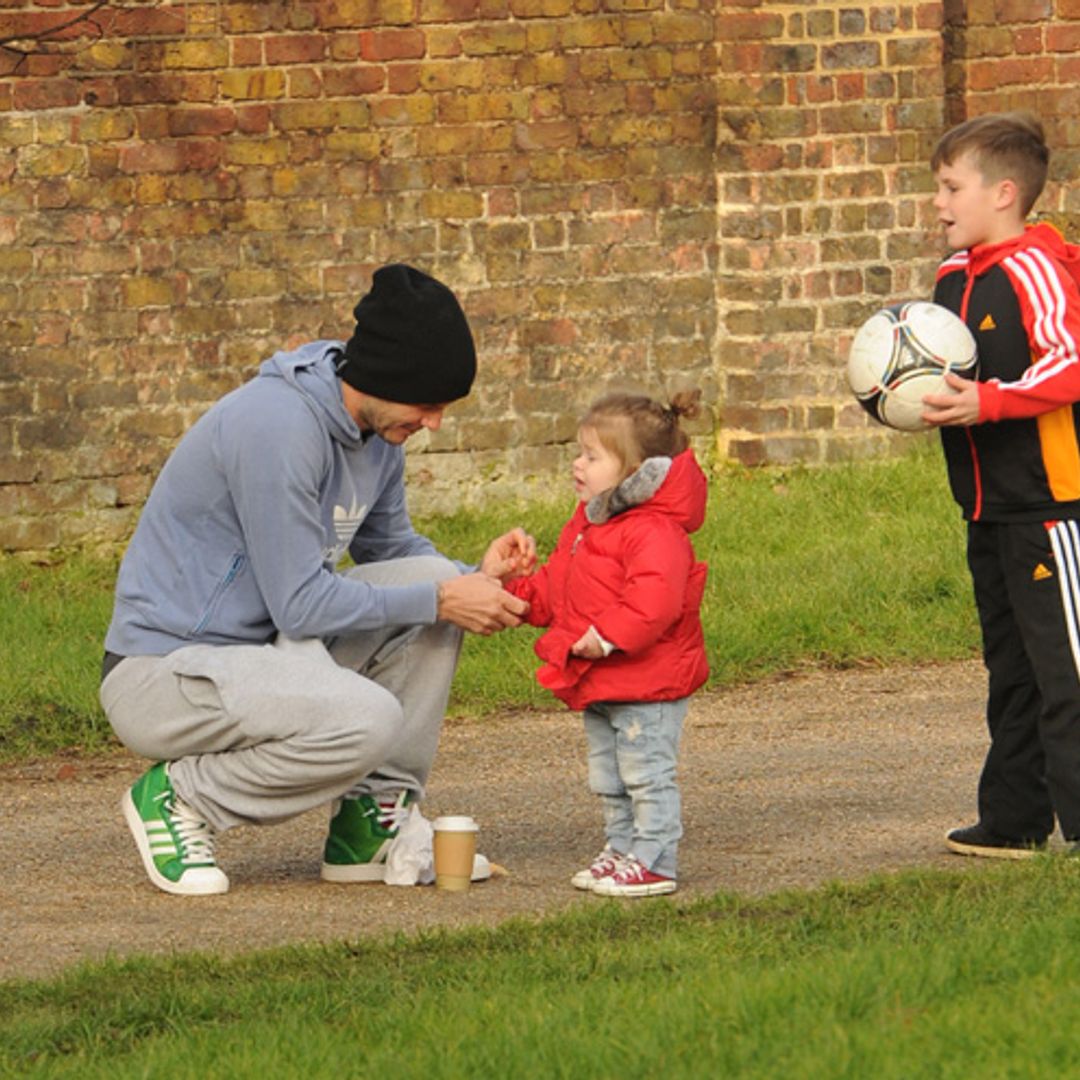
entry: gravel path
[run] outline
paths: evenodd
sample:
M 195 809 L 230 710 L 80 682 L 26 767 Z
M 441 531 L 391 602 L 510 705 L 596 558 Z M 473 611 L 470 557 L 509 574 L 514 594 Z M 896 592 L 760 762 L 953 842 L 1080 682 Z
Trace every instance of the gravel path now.
M 567 879 L 601 847 L 599 809 L 586 787 L 583 734 L 577 713 L 512 713 L 491 720 L 450 723 L 445 732 L 424 813 L 471 813 L 481 825 L 480 849 L 508 872 L 463 894 L 376 885 L 327 885 L 317 878 L 326 816 L 316 811 L 279 827 L 230 831 L 219 842 L 220 862 L 231 878 L 232 890 L 222 897 L 178 898 L 159 893 L 146 880 L 119 812 L 119 798 L 146 763 L 125 754 L 90 759 L 62 758 L 0 767 L 0 978 L 48 976 L 82 960 L 142 953 L 233 952 L 297 942 L 331 941 L 431 927 L 483 924 L 609 901 L 573 891 Z M 721 890 L 757 894 L 912 866 L 966 866 L 974 862 L 947 855 L 940 840 L 946 828 L 971 821 L 977 775 L 985 748 L 982 664 L 967 662 L 940 666 L 812 673 L 694 698 L 680 759 L 685 828 L 678 899 Z

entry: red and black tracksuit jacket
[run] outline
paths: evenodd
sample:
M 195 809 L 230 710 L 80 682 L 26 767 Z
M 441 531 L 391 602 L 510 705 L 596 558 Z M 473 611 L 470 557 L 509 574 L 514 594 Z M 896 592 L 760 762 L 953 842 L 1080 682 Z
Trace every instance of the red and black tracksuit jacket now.
M 933 300 L 962 316 L 978 343 L 981 423 L 968 428 L 942 428 L 942 437 L 953 494 L 969 521 L 1031 521 L 1080 516 L 1080 290 L 1075 274 L 1080 274 L 1080 247 L 1066 244 L 1053 227 L 1041 223 L 1008 242 L 955 253 L 940 266 Z

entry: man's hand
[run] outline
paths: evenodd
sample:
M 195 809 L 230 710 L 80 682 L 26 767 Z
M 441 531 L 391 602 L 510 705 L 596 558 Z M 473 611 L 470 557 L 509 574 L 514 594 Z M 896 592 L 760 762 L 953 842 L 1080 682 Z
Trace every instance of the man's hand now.
M 439 581 L 437 617 L 450 622 L 465 630 L 487 636 L 505 628 L 519 626 L 529 609 L 528 603 L 505 591 L 497 579 L 480 572 Z
M 519 527 L 513 529 L 494 540 L 489 546 L 480 566 L 480 572 L 504 582 L 512 578 L 523 576 L 532 572 L 536 563 L 536 544 L 534 538 Z
M 978 383 L 953 374 L 947 374 L 944 379 L 952 392 L 924 396 L 922 400 L 924 408 L 922 419 L 933 426 L 969 426 L 979 421 L 979 400 Z

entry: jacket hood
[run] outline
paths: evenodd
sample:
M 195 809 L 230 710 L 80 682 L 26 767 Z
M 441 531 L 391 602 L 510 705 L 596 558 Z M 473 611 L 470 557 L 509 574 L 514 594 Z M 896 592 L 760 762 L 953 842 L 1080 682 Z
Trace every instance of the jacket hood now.
M 670 515 L 688 533 L 697 532 L 704 520 L 707 497 L 707 481 L 690 448 L 673 458 L 661 457 L 649 458 L 633 473 L 614 488 L 590 499 L 585 508 L 585 515 L 592 524 L 601 524 L 622 513 L 639 506 L 648 505 L 650 510 Z
M 288 352 L 279 351 L 260 365 L 258 378 L 280 378 L 293 387 L 324 420 L 332 437 L 347 447 L 357 447 L 362 441 L 362 434 L 357 424 L 345 409 L 339 379 L 336 373 L 336 360 L 342 353 L 342 343 L 334 341 L 315 341 Z
M 1038 247 L 1053 256 L 1070 274 L 1080 286 L 1080 246 L 1066 242 L 1060 232 L 1051 224 L 1042 222 L 1026 227 L 1022 234 L 1000 243 L 972 248 L 969 253 L 971 273 L 977 276 L 982 274 L 1005 259 L 1027 248 Z

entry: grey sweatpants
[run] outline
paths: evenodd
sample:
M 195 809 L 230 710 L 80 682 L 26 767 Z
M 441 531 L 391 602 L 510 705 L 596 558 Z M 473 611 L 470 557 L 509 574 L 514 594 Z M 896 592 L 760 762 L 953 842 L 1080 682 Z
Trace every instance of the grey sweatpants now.
M 219 831 L 241 824 L 277 823 L 341 796 L 407 789 L 422 795 L 433 761 L 463 633 L 452 624 L 441 622 L 428 626 L 395 626 L 330 640 L 276 645 L 186 646 L 164 656 L 129 657 L 112 670 L 100 688 L 101 703 L 116 734 L 129 749 L 151 759 L 168 761 L 171 781 L 179 796 Z M 348 574 L 373 584 L 388 585 L 449 578 L 460 572 L 450 561 L 432 555 L 355 567 Z

